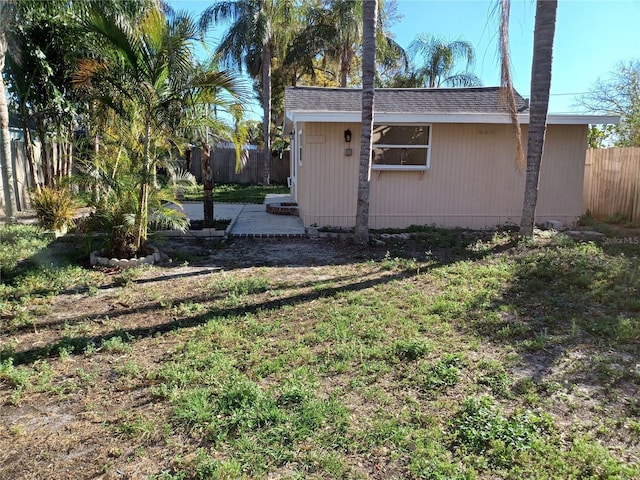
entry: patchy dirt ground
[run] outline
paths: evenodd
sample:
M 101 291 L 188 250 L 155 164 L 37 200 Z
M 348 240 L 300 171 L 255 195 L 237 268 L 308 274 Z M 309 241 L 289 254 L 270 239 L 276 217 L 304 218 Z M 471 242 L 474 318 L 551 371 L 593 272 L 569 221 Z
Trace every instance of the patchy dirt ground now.
M 121 271 L 105 269 L 104 283 L 92 291 L 66 292 L 37 307 L 39 314 L 32 324 L 0 333 L 0 348 L 14 352 L 17 365 L 30 366 L 34 372 L 34 386 L 20 398 L 10 382 L 0 381 L 0 479 L 144 479 L 159 471 L 158 465 L 169 465 L 176 458 L 190 458 L 198 447 L 187 431 L 165 435 L 170 421 L 167 402 L 155 402 L 152 392 L 154 381 L 147 375 L 161 364 L 164 356 L 181 338 L 172 339 L 171 332 L 197 325 L 200 321 L 171 308 L 172 304 L 206 304 L 215 299 L 206 293 L 213 272 L 234 271 L 234 276 L 268 275 L 273 282 L 285 282 L 329 279 L 341 283 L 330 266 L 345 265 L 368 258 L 382 258 L 390 248 L 385 245 L 363 249 L 343 241 L 284 240 L 235 240 L 224 244 L 197 240 L 165 239 L 157 243 L 166 257 L 162 266 L 139 270 L 133 280 Z M 135 338 L 135 372 L 125 371 L 133 362 L 129 344 L 115 341 L 125 335 Z M 88 349 L 95 348 L 95 354 L 76 355 Z M 55 247 L 65 249 L 65 242 L 59 242 Z
M 282 297 L 277 287 L 297 284 L 296 294 L 312 297 L 320 281 L 338 289 L 355 284 L 402 278 L 365 261 L 399 256 L 422 260 L 435 257 L 446 263 L 450 248 L 427 250 L 423 242 L 392 242 L 361 248 L 345 241 L 317 240 L 235 240 L 224 245 L 207 241 L 171 239 L 157 243 L 166 257 L 163 266 L 137 270 L 135 277 L 116 270 L 104 270 L 103 282 L 93 288 L 66 292 L 35 306 L 35 320 L 18 328 L 0 332 L 1 350 L 13 352 L 16 365 L 31 368 L 30 388 L 20 393 L 20 377 L 0 382 L 0 479 L 142 479 L 168 468 L 191 463 L 203 441 L 187 429 L 173 428 L 169 402 L 157 400 L 155 372 L 173 349 L 189 339 L 190 329 L 206 323 L 206 309 L 223 296 L 215 287 L 212 273 L 226 272 L 234 278 L 268 277 L 272 288 L 254 296 L 254 305 L 284 305 L 292 296 Z M 591 400 L 599 388 L 585 380 L 572 394 L 571 402 L 550 400 L 547 406 L 569 425 L 583 408 L 585 425 L 600 414 L 604 404 L 609 410 L 639 408 L 631 390 L 622 399 L 609 398 L 603 403 Z M 534 378 L 537 364 L 550 369 L 555 353 L 543 349 L 523 362 L 529 370 L 514 374 Z M 375 462 L 354 467 L 360 478 L 387 478 L 395 472 L 393 464 L 387 471 Z M 619 456 L 632 460 L 637 452 L 630 452 L 615 436 L 608 441 Z M 349 402 L 356 408 L 366 409 L 367 400 L 357 396 Z M 489 347 L 480 354 L 502 361 L 501 355 Z M 544 372 L 561 383 L 562 371 Z M 569 356 L 562 361 L 568 364 L 581 360 Z M 466 245 L 476 240 L 468 237 Z M 56 248 L 66 248 L 63 241 Z M 635 357 L 624 361 L 632 364 Z
M 244 267 L 275 266 L 312 266 L 333 265 L 361 261 L 366 257 L 384 255 L 390 246 L 382 245 L 375 249 L 370 247 L 360 248 L 349 242 L 336 240 L 280 239 L 235 239 L 222 242 L 195 238 L 187 240 L 173 239 L 163 239 L 156 242 L 163 253 L 170 257 L 175 265 L 183 260 L 192 266 L 215 266 L 225 269 Z

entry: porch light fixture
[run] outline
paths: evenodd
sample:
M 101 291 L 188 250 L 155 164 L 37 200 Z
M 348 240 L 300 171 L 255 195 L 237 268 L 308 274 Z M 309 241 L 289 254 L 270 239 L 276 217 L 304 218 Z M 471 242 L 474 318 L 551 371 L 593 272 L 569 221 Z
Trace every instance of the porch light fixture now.
M 350 143 L 352 138 L 352 132 L 349 130 L 351 129 L 348 129 L 344 131 L 344 134 L 345 142 Z
M 291 141 L 292 140 L 293 140 L 295 136 L 295 131 L 292 131 L 287 134 L 287 135 Z

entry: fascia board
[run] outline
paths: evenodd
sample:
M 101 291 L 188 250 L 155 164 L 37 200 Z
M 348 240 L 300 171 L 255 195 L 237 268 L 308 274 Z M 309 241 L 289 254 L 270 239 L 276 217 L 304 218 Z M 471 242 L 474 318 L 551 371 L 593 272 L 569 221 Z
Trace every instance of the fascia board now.
M 511 120 L 509 114 L 493 113 L 470 113 L 436 114 L 398 113 L 376 112 L 373 119 L 377 123 L 475 123 L 498 124 L 510 124 Z M 302 122 L 337 123 L 359 123 L 361 119 L 361 112 L 342 112 L 318 111 L 314 112 L 308 111 L 290 112 L 286 116 L 293 121 Z M 575 125 L 600 124 L 619 124 L 620 116 L 592 115 L 582 115 L 548 114 L 547 119 L 547 124 Z M 529 124 L 529 114 L 519 114 L 518 118 L 521 124 Z

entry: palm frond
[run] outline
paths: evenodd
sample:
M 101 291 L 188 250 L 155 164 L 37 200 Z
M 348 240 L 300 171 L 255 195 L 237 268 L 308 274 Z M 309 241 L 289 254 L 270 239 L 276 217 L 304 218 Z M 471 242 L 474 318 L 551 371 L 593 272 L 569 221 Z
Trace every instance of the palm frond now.
M 442 84 L 453 87 L 468 87 L 481 86 L 482 84 L 480 78 L 473 74 L 465 72 L 461 72 L 447 77 L 442 81 Z
M 149 216 L 150 223 L 156 228 L 162 230 L 176 230 L 184 232 L 188 229 L 190 222 L 186 215 L 182 212 L 164 205 L 154 210 L 153 210 Z
M 515 97 L 515 92 L 511 75 L 511 67 L 509 41 L 510 0 L 500 0 L 500 38 L 499 49 L 501 64 L 501 96 L 502 100 L 507 106 L 510 116 L 514 139 L 516 146 L 516 164 L 519 171 L 523 170 L 525 166 L 525 158 L 521 128 L 518 117 L 518 112 Z

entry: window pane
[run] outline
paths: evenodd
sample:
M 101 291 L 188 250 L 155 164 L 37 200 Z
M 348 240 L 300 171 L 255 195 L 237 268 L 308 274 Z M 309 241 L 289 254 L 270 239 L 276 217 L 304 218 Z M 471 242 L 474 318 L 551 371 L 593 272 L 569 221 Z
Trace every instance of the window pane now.
M 428 139 L 428 131 L 429 127 L 425 125 L 419 126 L 381 125 L 374 125 L 372 136 L 372 140 L 374 144 L 405 145 L 427 145 Z
M 401 165 L 422 166 L 426 166 L 427 156 L 427 148 L 373 148 L 373 159 L 372 163 L 375 165 Z

